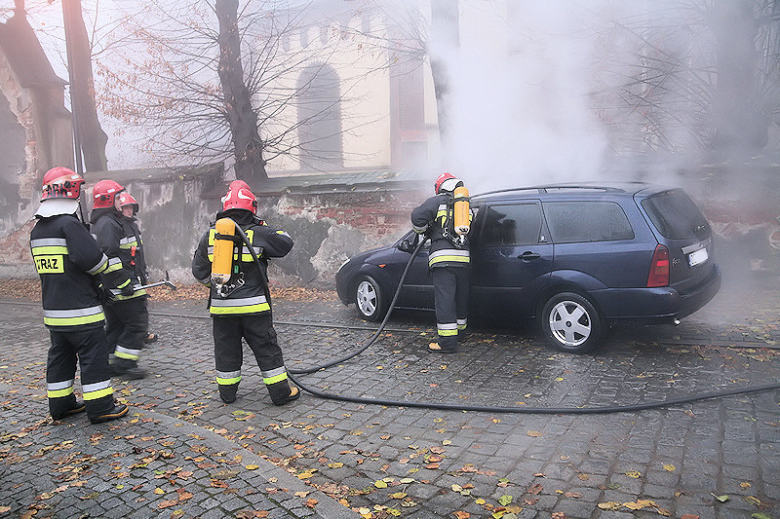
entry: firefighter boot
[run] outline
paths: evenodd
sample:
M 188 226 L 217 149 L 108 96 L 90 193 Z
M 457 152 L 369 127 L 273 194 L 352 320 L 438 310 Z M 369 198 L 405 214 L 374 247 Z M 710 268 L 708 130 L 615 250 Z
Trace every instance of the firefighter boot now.
M 300 390 L 295 386 L 291 386 L 287 380 L 283 380 L 283 381 L 268 385 L 267 388 L 271 397 L 273 404 L 279 406 L 289 403 L 299 398 L 300 394 Z
M 238 384 L 233 384 L 229 385 L 219 385 L 219 391 L 220 397 L 224 403 L 229 404 L 235 402 L 237 398 L 237 394 Z
M 139 367 L 137 361 L 114 357 L 110 364 L 110 375 L 113 377 L 123 377 L 130 380 L 142 379 L 147 376 L 147 371 L 144 369 Z
M 457 352 L 456 348 L 452 347 L 446 348 L 442 347 L 439 343 L 430 343 L 428 347 L 428 351 L 435 353 L 451 354 Z
M 98 424 L 117 419 L 127 414 L 129 409 L 126 404 L 120 404 L 115 402 L 113 408 L 99 415 L 90 417 L 90 422 L 93 424 Z
M 58 410 L 57 411 L 49 410 L 53 420 L 60 420 L 66 417 L 86 411 L 86 405 L 80 401 L 76 401 L 72 407 L 64 411 Z

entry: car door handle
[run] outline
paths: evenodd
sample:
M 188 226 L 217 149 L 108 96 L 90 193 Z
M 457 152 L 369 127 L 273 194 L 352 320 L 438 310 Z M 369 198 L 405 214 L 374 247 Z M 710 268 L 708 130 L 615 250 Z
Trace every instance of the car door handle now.
M 524 261 L 528 261 L 538 259 L 542 256 L 538 253 L 537 253 L 529 251 L 526 251 L 516 257 Z

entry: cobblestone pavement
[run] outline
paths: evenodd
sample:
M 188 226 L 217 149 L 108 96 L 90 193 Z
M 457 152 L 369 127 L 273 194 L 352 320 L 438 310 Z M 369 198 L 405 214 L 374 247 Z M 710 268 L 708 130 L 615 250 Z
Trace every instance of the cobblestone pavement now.
M 217 517 L 604 518 L 654 517 L 697 518 L 780 518 L 780 389 L 771 389 L 642 410 L 590 412 L 598 408 L 656 402 L 710 392 L 777 383 L 780 378 L 780 279 L 768 277 L 724 289 L 712 303 L 679 326 L 623 327 L 611 331 L 603 348 L 593 355 L 575 356 L 554 352 L 530 329 L 475 328 L 458 355 L 438 356 L 424 350 L 434 338 L 433 316 L 395 313 L 381 339 L 358 357 L 310 375 L 294 375 L 306 388 L 344 398 L 381 399 L 410 405 L 382 405 L 327 399 L 305 392 L 299 401 L 285 407 L 272 406 L 248 347 L 238 401 L 229 406 L 220 402 L 215 384 L 210 320 L 203 302 L 152 302 L 151 326 L 161 339 L 147 348 L 141 362 L 152 374 L 144 380 L 113 382 L 117 397 L 132 407 L 126 419 L 92 427 L 82 414 L 56 423 L 47 418 L 44 375 L 48 339 L 37 302 L 0 300 L 0 517 Z M 290 370 L 302 370 L 354 352 L 376 329 L 356 319 L 356 311 L 335 301 L 305 302 L 275 301 L 276 327 Z M 461 411 L 458 406 L 504 407 L 535 412 Z M 548 408 L 571 408 L 571 412 L 546 413 Z M 437 404 L 437 409 L 417 408 L 420 403 Z

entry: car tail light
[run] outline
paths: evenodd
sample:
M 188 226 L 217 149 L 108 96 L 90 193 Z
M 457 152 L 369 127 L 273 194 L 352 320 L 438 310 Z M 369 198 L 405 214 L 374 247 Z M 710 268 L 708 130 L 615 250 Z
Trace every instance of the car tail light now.
M 659 244 L 654 251 L 647 283 L 647 287 L 656 287 L 667 286 L 669 283 L 670 266 L 669 259 L 669 252 L 667 247 Z

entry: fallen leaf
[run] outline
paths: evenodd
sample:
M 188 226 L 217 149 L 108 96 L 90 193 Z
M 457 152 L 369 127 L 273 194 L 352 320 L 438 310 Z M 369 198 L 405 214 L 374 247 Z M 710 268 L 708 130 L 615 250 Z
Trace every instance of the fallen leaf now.
M 534 495 L 538 495 L 543 489 L 542 485 L 537 483 L 537 484 L 532 485 L 527 489 L 527 493 Z
M 656 507 L 656 505 L 653 501 L 649 500 L 638 500 L 635 502 L 628 502 L 623 504 L 623 506 L 632 510 L 638 510 L 651 507 Z

